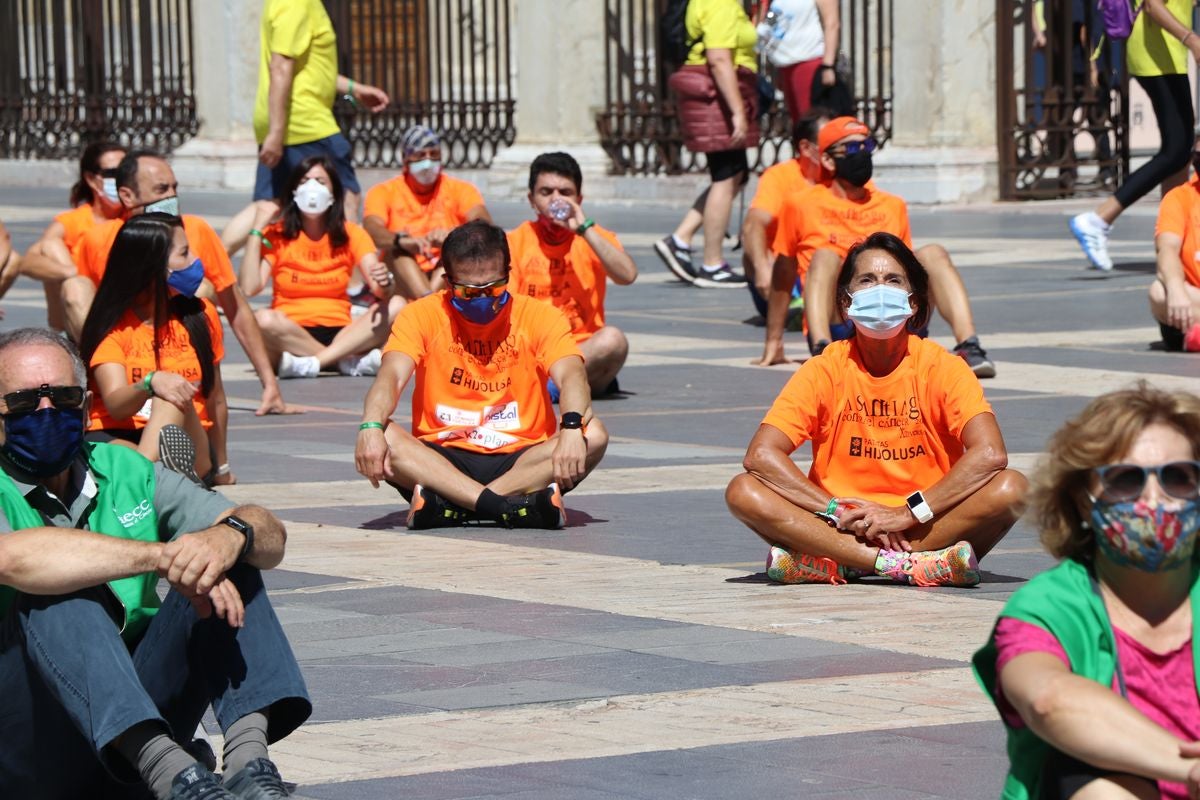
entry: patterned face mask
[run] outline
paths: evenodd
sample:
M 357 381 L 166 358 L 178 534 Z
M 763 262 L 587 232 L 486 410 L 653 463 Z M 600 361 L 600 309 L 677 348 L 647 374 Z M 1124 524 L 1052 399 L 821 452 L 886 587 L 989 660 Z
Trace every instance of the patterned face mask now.
M 1189 500 L 1176 509 L 1150 505 L 1140 500 L 1110 503 L 1091 497 L 1093 504 L 1091 515 L 1091 526 L 1095 533 L 1098 549 L 1115 564 L 1148 572 L 1161 572 L 1177 568 L 1189 562 L 1193 554 L 1197 530 L 1200 525 L 1200 504 L 1195 500 Z

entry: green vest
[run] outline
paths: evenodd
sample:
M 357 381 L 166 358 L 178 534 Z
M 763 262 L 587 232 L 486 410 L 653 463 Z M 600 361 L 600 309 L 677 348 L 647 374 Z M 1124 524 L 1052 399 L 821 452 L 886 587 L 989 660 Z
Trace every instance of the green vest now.
M 99 491 L 84 522 L 88 529 L 115 537 L 147 542 L 158 542 L 157 514 L 153 506 L 155 480 L 153 464 L 134 450 L 118 445 L 84 443 L 84 454 Z M 108 585 L 125 611 L 121 634 L 126 641 L 137 641 L 160 606 L 156 589 L 158 581 L 157 573 L 151 572 L 111 581 Z M 30 506 L 13 480 L 0 468 L 0 506 L 13 530 L 46 526 L 45 520 Z M 11 587 L 0 585 L 0 618 L 6 614 L 16 593 Z
M 1116 664 L 1116 646 L 1111 624 L 1102 600 L 1091 587 L 1090 568 L 1082 562 L 1070 559 L 1036 576 L 1010 598 L 1000 615 L 1034 624 L 1054 635 L 1068 656 L 1072 672 L 1107 686 L 1112 685 Z M 1002 796 L 1002 800 L 1026 800 L 1040 795 L 1039 783 L 1044 760 L 1052 751 L 1052 747 L 1027 727 L 1006 728 L 1010 768 Z M 994 702 L 997 698 L 998 678 L 996 667 L 995 629 L 987 644 L 973 655 L 973 667 L 976 678 Z M 1198 682 L 1200 678 L 1200 612 L 1200 581 L 1194 567 L 1190 596 L 1193 612 L 1192 654 Z

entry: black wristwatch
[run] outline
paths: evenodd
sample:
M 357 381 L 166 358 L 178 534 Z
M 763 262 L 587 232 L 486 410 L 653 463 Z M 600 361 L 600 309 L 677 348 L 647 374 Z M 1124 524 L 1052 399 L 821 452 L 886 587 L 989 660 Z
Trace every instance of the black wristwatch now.
M 580 429 L 583 427 L 583 418 L 581 413 L 577 412 L 566 412 L 562 414 L 560 421 L 560 428 L 565 430 Z
M 401 244 L 402 240 L 407 236 L 407 232 L 398 232 L 394 234 L 393 245 L 393 252 L 395 253 L 406 252 Z
M 238 559 L 239 562 L 252 552 L 254 544 L 254 527 L 242 519 L 234 515 L 229 515 L 222 519 L 219 523 L 229 526 L 243 535 L 244 539 L 244 545 Z

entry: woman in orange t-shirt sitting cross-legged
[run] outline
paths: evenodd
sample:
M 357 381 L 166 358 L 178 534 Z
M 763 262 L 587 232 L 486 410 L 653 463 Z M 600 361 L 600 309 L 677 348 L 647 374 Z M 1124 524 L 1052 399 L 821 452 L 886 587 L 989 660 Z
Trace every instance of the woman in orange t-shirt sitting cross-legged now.
M 323 369 L 336 369 L 345 375 L 374 376 L 382 359 L 379 348 L 386 340 L 391 320 L 405 302 L 394 295 L 391 273 L 378 258 L 373 240 L 361 227 L 345 220 L 343 202 L 344 190 L 335 168 L 323 155 L 305 158 L 292 174 L 285 196 L 288 200 L 277 223 L 266 225 L 276 212 L 261 203 L 253 232 L 247 243 L 239 275 L 240 288 L 250 297 L 264 290 L 269 277 L 274 284 L 271 307 L 255 313 L 267 348 L 280 378 L 315 377 Z M 365 284 L 377 300 L 365 314 L 352 320 L 347 287 L 356 265 L 361 270 Z
M 837 295 L 843 315 L 854 324 L 854 336 L 830 345 L 798 369 L 780 393 L 747 449 L 744 472 L 731 482 L 725 496 L 731 512 L 771 545 L 767 577 L 786 583 L 842 583 L 849 578 L 879 575 L 908 584 L 970 586 L 980 582 L 977 561 L 1007 533 L 1022 511 L 1027 482 L 1021 474 L 1007 468 L 1007 455 L 1002 435 L 978 380 L 964 360 L 911 333 L 927 324 L 932 305 L 928 275 L 915 255 L 898 237 L 880 231 L 850 250 L 837 277 Z M 806 476 L 792 460 L 792 453 L 807 440 L 812 443 L 812 466 Z
M 96 296 L 81 331 L 81 355 L 89 366 L 92 395 L 88 439 L 127 445 L 198 482 L 235 483 L 226 455 L 227 404 L 219 367 L 223 354 L 222 327 L 211 302 L 194 297 L 204 275 L 200 261 L 192 256 L 180 217 L 159 213 L 135 215 L 123 225 L 115 239 Z

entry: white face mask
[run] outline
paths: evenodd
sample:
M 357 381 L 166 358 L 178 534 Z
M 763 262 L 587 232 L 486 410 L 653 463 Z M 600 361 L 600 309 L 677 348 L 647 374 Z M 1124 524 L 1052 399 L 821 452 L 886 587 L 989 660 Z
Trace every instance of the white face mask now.
M 910 294 L 902 289 L 884 284 L 879 284 L 869 288 L 860 290 L 851 295 L 851 304 L 846 314 L 854 323 L 857 332 L 867 338 L 880 339 L 888 339 L 899 333 L 902 327 L 913 314 L 909 300 Z
M 303 215 L 322 215 L 333 205 L 333 196 L 331 190 L 315 179 L 311 178 L 302 183 L 294 192 L 294 201 Z
M 119 203 L 120 201 L 117 187 L 116 178 L 102 178 L 102 190 L 105 197 L 113 203 Z
M 440 173 L 441 165 L 440 161 L 429 159 L 422 160 L 408 163 L 408 169 L 409 173 L 417 183 L 423 186 L 430 186 L 436 181 Z

